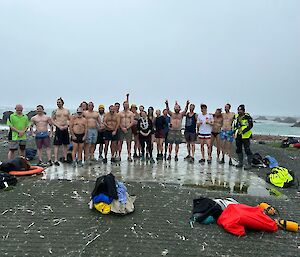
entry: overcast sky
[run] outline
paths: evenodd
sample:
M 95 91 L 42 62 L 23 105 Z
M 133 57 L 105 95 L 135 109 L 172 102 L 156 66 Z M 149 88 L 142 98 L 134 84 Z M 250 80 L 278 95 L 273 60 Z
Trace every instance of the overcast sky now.
M 0 0 L 0 64 L 1 106 L 12 106 L 19 102 L 28 107 L 40 104 L 54 108 L 58 97 L 64 97 L 66 107 L 75 108 L 83 100 L 107 105 L 116 101 L 123 101 L 127 92 L 131 93 L 131 103 L 142 104 L 161 108 L 166 98 L 173 104 L 177 99 L 183 108 L 186 98 L 196 104 L 198 112 L 200 103 L 206 103 L 211 112 L 228 102 L 232 103 L 234 112 L 238 104 L 244 103 L 248 111 L 254 114 L 287 115 L 299 115 L 300 79 L 300 35 L 299 31 L 300 19 L 300 0 L 252 0 L 248 1 L 236 0 L 180 0 L 114 0 L 76 1 L 52 0 L 28 1 Z

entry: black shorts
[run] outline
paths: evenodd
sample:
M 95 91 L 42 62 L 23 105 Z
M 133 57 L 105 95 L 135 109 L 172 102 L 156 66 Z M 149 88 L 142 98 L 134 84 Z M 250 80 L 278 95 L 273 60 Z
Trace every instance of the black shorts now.
M 84 143 L 83 138 L 85 134 L 75 134 L 75 138 L 72 137 L 72 141 L 75 143 L 82 144 L 80 143 Z
M 54 138 L 53 145 L 69 145 L 70 143 L 70 141 L 68 129 L 62 130 L 60 130 L 60 129 L 56 127 L 55 135 Z
M 104 131 L 104 140 L 107 141 L 117 141 L 119 140 L 117 134 L 116 135 L 112 135 L 112 132 L 114 131 Z
M 101 132 L 98 131 L 97 141 L 96 144 L 104 144 L 104 138 L 105 134 L 104 131 L 99 131 Z

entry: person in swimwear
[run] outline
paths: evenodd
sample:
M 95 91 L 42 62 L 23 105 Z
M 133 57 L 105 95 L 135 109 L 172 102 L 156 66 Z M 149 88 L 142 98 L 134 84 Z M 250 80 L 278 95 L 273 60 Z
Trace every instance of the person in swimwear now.
M 72 156 L 73 162 L 73 167 L 76 167 L 76 156 L 77 158 L 77 162 L 79 167 L 83 167 L 82 161 L 82 157 L 85 139 L 86 139 L 87 131 L 87 122 L 86 118 L 83 117 L 83 110 L 80 106 L 77 110 L 77 113 L 70 122 L 70 131 L 73 144 Z
M 214 116 L 213 114 L 214 121 L 212 126 L 211 139 L 211 147 L 213 147 L 215 141 L 216 141 L 217 153 L 217 160 L 219 163 L 220 151 L 220 134 L 221 128 L 223 124 L 223 121 L 222 110 L 223 109 L 219 108 L 217 109 L 216 110 Z

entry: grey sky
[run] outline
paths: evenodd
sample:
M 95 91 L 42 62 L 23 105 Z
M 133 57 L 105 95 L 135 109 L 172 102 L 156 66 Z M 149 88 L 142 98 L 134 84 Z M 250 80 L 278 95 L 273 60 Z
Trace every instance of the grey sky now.
M 211 111 L 227 102 L 232 103 L 234 112 L 238 104 L 244 103 L 248 111 L 254 114 L 289 115 L 298 115 L 300 91 L 300 36 L 299 32 L 300 18 L 300 1 L 285 0 L 253 1 L 231 0 L 207 1 L 193 0 L 180 1 L 172 0 L 127 0 L 65 1 L 61 0 L 25 1 L 0 0 L 0 83 L 3 92 L 0 106 L 11 106 L 17 103 L 22 103 L 26 106 L 34 106 L 41 103 L 48 107 L 55 107 L 56 98 L 62 96 L 68 108 L 75 108 L 82 100 L 93 101 L 97 104 L 102 103 L 107 105 L 116 101 L 123 101 L 127 91 L 131 94 L 131 102 L 162 108 L 166 97 L 173 104 L 177 99 L 183 107 L 186 99 L 190 99 L 199 108 L 200 102 L 205 102 Z

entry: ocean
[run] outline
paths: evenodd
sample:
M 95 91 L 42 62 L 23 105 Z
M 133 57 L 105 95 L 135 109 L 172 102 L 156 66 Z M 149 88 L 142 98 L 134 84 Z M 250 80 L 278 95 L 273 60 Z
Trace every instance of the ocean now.
M 253 132 L 254 134 L 261 135 L 273 135 L 278 136 L 276 135 L 285 136 L 291 136 L 300 137 L 300 127 L 290 127 L 294 124 L 286 123 L 281 123 L 270 120 L 258 120 L 254 123 Z M 0 108 L 0 115 L 1 119 L 2 117 L 3 112 L 9 110 L 13 110 L 13 108 L 1 107 Z M 50 116 L 53 110 L 54 109 L 50 109 L 46 108 L 45 111 Z M 5 125 L 0 124 L 0 129 L 7 129 L 9 128 Z M 27 113 L 33 109 L 24 109 L 24 113 Z M 75 109 L 70 109 L 71 113 L 75 112 Z

